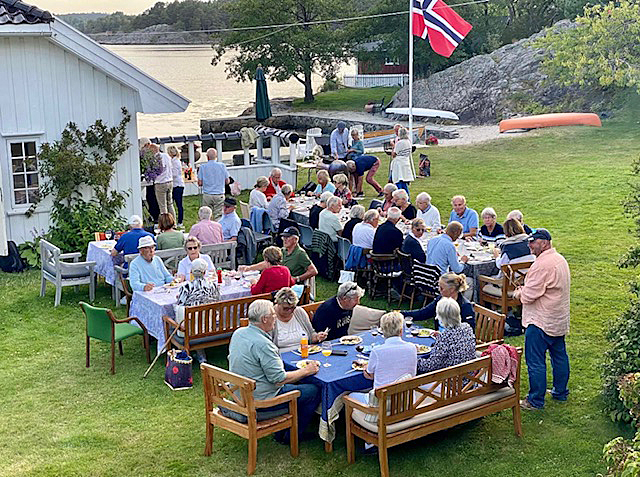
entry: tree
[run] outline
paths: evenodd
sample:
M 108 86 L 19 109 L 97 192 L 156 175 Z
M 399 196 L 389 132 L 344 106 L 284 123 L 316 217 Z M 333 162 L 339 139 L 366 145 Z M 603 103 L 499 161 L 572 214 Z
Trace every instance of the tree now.
M 640 5 L 625 0 L 618 4 L 596 5 L 584 8 L 584 14 L 576 19 L 578 27 L 558 35 L 548 35 L 537 41 L 537 46 L 544 48 L 552 54 L 542 65 L 546 73 L 560 83 L 569 85 L 574 84 L 604 88 L 636 88 L 640 93 L 640 45 L 637 40 L 640 35 Z
M 227 77 L 243 81 L 252 80 L 257 67 L 261 65 L 269 79 L 280 82 L 294 78 L 304 86 L 304 102 L 314 101 L 312 86 L 312 72 L 329 79 L 334 78 L 341 63 L 349 57 L 353 41 L 339 25 L 328 23 L 287 27 L 270 30 L 252 30 L 236 31 L 215 37 L 213 64 L 219 63 L 227 50 L 236 52 L 226 64 Z M 282 24 L 303 23 L 349 16 L 347 3 L 336 0 L 286 0 L 265 2 L 257 0 L 239 0 L 225 5 L 232 27 L 245 27 L 267 25 L 275 23 Z

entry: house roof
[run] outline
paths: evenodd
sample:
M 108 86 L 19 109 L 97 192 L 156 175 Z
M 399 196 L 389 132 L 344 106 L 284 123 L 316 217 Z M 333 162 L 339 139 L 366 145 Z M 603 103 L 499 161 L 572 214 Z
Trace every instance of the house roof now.
M 53 16 L 49 12 L 30 5 L 26 4 L 19 0 L 0 0 L 0 25 L 9 23 L 14 24 L 30 24 L 49 23 L 53 21 Z

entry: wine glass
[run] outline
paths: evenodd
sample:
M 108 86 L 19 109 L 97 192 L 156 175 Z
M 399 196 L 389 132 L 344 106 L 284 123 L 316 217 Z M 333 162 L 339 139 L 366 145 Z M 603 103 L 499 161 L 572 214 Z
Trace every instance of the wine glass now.
M 377 325 L 373 325 L 372 327 L 371 325 L 371 333 L 374 337 L 378 335 L 378 327 Z
M 321 347 L 321 351 L 323 356 L 327 357 L 331 355 L 332 353 L 332 343 L 329 341 L 323 341 Z
M 108 230 L 106 231 L 105 232 L 105 238 L 106 240 L 110 240 L 112 239 L 114 234 L 113 231 L 114 230 Z
M 405 322 L 407 329 L 409 333 L 408 334 L 410 337 L 410 331 L 413 324 L 413 317 L 409 317 L 411 316 L 407 317 L 406 316 Z

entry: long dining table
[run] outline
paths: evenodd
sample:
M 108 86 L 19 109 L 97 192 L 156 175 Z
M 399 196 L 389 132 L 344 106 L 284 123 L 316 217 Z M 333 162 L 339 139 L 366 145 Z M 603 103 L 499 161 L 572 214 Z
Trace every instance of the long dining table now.
M 372 381 L 366 378 L 362 371 L 353 371 L 352 362 L 365 354 L 356 350 L 356 345 L 341 344 L 339 339 L 331 341 L 333 350 L 343 350 L 347 352 L 346 356 L 331 355 L 326 357 L 319 352 L 309 355 L 309 359 L 320 361 L 320 369 L 317 374 L 305 378 L 306 382 L 317 384 L 321 389 L 321 415 L 319 429 L 319 436 L 325 443 L 325 450 L 331 453 L 336 433 L 336 421 L 344 405 L 342 397 L 350 392 L 369 391 L 372 387 Z M 282 359 L 287 370 L 295 370 L 299 361 L 303 359 L 296 350 L 282 353 Z M 381 334 L 375 336 L 369 331 L 356 335 L 361 337 L 363 346 L 379 345 L 383 343 L 384 339 Z M 435 342 L 434 338 L 413 336 L 405 327 L 403 339 L 408 342 L 430 346 Z M 419 356 L 428 356 L 428 352 Z

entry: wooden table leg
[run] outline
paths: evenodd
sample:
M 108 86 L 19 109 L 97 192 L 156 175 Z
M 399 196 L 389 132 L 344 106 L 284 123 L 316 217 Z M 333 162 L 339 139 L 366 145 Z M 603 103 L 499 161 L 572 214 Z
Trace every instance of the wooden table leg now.
M 331 453 L 333 450 L 333 446 L 332 442 L 325 441 L 325 452 L 327 453 Z

